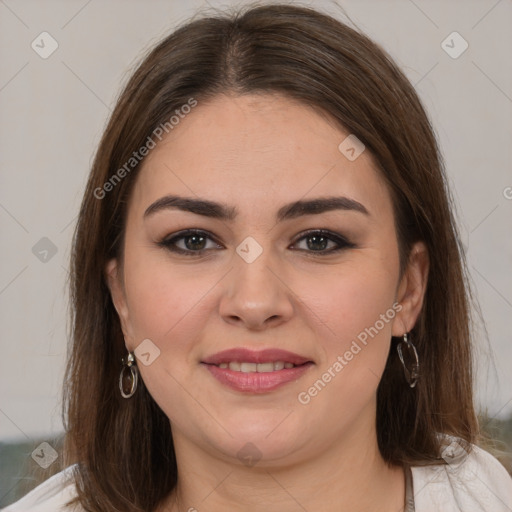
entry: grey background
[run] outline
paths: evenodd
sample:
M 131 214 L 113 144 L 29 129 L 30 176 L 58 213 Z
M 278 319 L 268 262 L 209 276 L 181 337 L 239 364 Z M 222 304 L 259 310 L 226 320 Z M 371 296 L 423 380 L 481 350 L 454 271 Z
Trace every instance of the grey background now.
M 0 440 L 29 440 L 43 436 L 51 437 L 62 431 L 60 412 L 61 383 L 67 340 L 67 278 L 71 236 L 92 157 L 120 87 L 144 51 L 207 3 L 199 1 L 134 1 L 120 0 L 44 1 L 0 0 L 0 217 L 2 265 L 0 271 Z M 478 352 L 478 403 L 491 416 L 504 417 L 512 412 L 511 340 L 512 294 L 512 153 L 512 66 L 509 59 L 512 46 L 512 0 L 452 1 L 402 0 L 390 1 L 341 1 L 308 2 L 343 19 L 340 4 L 356 25 L 389 51 L 415 86 L 430 115 L 441 144 L 457 207 L 476 295 L 480 302 L 495 360 L 482 341 Z M 469 48 L 455 60 L 440 45 L 455 30 L 469 43 Z M 58 43 L 58 50 L 44 60 L 30 46 L 46 30 Z M 49 248 L 46 236 L 58 251 L 53 255 L 36 252 Z M 479 341 L 486 337 L 483 324 L 476 330 Z M 212 2 L 215 7 L 244 2 Z

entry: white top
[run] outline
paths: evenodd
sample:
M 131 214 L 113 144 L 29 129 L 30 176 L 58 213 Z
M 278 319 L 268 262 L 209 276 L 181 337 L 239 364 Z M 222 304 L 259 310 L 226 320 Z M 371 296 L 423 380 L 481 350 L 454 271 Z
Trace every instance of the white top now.
M 475 445 L 469 455 L 460 447 L 465 443 L 459 443 L 456 437 L 446 436 L 448 441 L 442 455 L 447 464 L 411 467 L 413 479 L 414 512 L 512 512 L 512 478 L 499 461 L 487 452 Z M 79 505 L 72 509 L 65 507 L 65 503 L 77 494 L 71 476 L 72 465 L 41 484 L 21 499 L 3 510 L 5 512 L 83 512 L 83 508 Z

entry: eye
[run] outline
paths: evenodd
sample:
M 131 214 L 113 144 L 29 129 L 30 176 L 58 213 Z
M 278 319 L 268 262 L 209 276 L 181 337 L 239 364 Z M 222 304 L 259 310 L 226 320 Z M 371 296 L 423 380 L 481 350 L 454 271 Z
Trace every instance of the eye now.
M 223 248 L 221 245 L 214 241 L 210 234 L 204 231 L 196 229 L 189 229 L 177 233 L 158 242 L 159 246 L 163 247 L 172 252 L 182 254 L 188 256 L 198 256 L 209 250 Z M 297 250 L 324 255 L 350 248 L 355 247 L 355 245 L 342 236 L 331 232 L 327 230 L 311 230 L 298 237 L 291 248 Z M 305 241 L 305 247 L 293 247 L 299 244 L 304 244 Z
M 213 241 L 212 237 L 205 231 L 193 229 L 189 229 L 178 233 L 171 237 L 164 238 L 157 244 L 171 251 L 189 256 L 199 255 L 208 250 L 214 248 L 221 248 L 220 245 Z M 208 241 L 213 242 L 213 247 L 208 247 Z
M 295 245 L 299 242 L 305 241 L 305 247 L 299 248 L 299 250 L 304 250 L 308 252 L 319 253 L 322 255 L 340 251 L 344 249 L 356 247 L 355 245 L 342 236 L 326 230 L 310 230 L 298 238 L 294 243 Z

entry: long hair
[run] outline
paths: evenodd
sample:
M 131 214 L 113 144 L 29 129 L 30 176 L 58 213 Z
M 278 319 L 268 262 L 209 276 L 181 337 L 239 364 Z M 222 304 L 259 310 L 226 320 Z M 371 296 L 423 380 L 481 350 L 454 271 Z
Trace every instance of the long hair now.
M 66 374 L 64 411 L 68 460 L 77 463 L 74 475 L 80 503 L 88 511 L 146 512 L 153 510 L 177 484 L 177 469 L 169 421 L 141 383 L 133 399 L 125 400 L 119 394 L 118 381 L 125 349 L 121 327 L 105 280 L 105 265 L 112 257 L 121 258 L 128 200 L 141 163 L 126 166 L 135 151 L 144 146 L 156 128 L 168 122 L 182 106 L 196 100 L 197 105 L 219 94 L 279 93 L 311 106 L 360 139 L 373 155 L 392 197 L 402 273 L 406 267 L 412 244 L 420 240 L 426 244 L 431 264 L 423 308 L 410 334 L 421 360 L 422 375 L 415 389 L 406 385 L 395 347 L 398 340 L 394 338 L 377 394 L 377 435 L 380 452 L 388 464 L 426 464 L 439 458 L 439 433 L 450 433 L 472 443 L 478 438 L 478 425 L 473 405 L 469 294 L 466 266 L 453 215 L 440 152 L 430 121 L 412 85 L 384 50 L 361 33 L 334 18 L 305 7 L 275 4 L 194 19 L 171 33 L 146 55 L 121 92 L 98 148 L 85 191 L 74 236 L 71 263 L 72 337 Z

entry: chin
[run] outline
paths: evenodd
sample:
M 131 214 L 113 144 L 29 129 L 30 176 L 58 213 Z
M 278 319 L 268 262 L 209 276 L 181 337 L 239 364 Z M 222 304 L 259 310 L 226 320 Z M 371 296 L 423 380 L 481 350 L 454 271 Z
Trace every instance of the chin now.
M 280 461 L 286 460 L 291 462 L 291 458 L 297 457 L 297 452 L 305 443 L 305 432 L 299 428 L 293 430 L 289 424 L 286 429 L 278 426 L 283 421 L 282 417 L 277 421 L 272 421 L 256 423 L 249 423 L 236 426 L 226 427 L 233 437 L 224 437 L 222 441 L 217 444 L 214 440 L 210 440 L 212 446 L 217 446 L 218 450 L 231 458 L 236 457 L 242 464 L 249 465 L 255 461 L 260 465 L 274 465 Z

